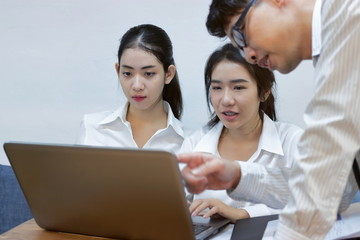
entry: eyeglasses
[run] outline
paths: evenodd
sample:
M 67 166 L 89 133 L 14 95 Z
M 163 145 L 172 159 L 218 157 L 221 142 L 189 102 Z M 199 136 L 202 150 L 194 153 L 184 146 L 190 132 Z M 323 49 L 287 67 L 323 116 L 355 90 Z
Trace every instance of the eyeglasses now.
M 244 50 L 244 49 L 247 45 L 245 37 L 241 29 L 242 25 L 244 24 L 245 18 L 249 10 L 256 1 L 257 0 L 251 0 L 247 5 L 244 10 L 241 14 L 239 18 L 235 24 L 232 28 L 232 35 L 234 40 L 236 44 L 239 49 L 242 56 L 245 57 Z

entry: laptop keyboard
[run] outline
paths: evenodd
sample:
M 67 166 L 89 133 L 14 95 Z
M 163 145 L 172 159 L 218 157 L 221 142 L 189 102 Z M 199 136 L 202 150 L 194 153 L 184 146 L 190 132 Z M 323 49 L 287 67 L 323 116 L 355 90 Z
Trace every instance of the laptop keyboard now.
M 196 235 L 204 231 L 209 228 L 211 227 L 209 225 L 193 224 L 193 228 L 195 235 Z

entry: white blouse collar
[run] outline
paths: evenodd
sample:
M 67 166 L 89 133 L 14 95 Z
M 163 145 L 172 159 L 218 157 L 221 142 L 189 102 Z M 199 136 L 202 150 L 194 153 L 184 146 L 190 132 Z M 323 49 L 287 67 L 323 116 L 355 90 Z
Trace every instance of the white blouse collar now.
M 129 102 L 125 102 L 122 106 L 111 113 L 99 122 L 99 125 L 103 125 L 108 124 L 117 120 L 120 120 L 122 123 L 127 124 L 128 122 L 126 119 L 127 112 L 128 110 Z M 184 132 L 182 127 L 182 123 L 176 118 L 175 117 L 172 111 L 169 103 L 165 101 L 163 101 L 164 106 L 165 110 L 168 114 L 167 127 L 168 128 L 171 126 L 174 130 L 176 132 L 181 136 L 184 136 Z
M 263 150 L 276 154 L 280 155 L 284 155 L 281 140 L 278 132 L 274 122 L 264 113 L 263 127 L 262 132 L 260 138 L 258 147 L 254 155 L 260 151 Z M 197 145 L 193 151 L 196 152 L 206 152 L 214 154 L 219 155 L 218 150 L 218 144 L 221 133 L 223 128 L 223 123 L 219 122 L 212 128 L 207 132 Z

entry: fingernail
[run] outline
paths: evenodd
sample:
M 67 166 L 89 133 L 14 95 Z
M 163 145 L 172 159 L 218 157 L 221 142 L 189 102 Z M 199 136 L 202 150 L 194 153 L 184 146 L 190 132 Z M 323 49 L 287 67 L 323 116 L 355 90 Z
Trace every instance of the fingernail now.
M 192 172 L 194 175 L 198 175 L 200 172 L 198 168 L 196 168 L 192 170 Z

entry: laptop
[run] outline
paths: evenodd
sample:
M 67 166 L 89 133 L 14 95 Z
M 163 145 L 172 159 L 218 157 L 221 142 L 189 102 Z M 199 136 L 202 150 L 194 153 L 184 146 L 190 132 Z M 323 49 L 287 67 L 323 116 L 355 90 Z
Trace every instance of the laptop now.
M 13 142 L 4 144 L 4 149 L 21 187 L 37 224 L 42 228 L 48 230 L 119 239 L 154 239 L 158 240 L 179 239 L 205 239 L 220 231 L 230 221 L 225 219 L 206 219 L 199 217 L 192 219 L 189 212 L 176 156 L 169 152 L 158 150 L 147 150 L 104 147 L 95 147 L 75 145 L 63 145 Z M 193 224 L 199 228 L 205 228 L 199 233 L 195 234 Z

